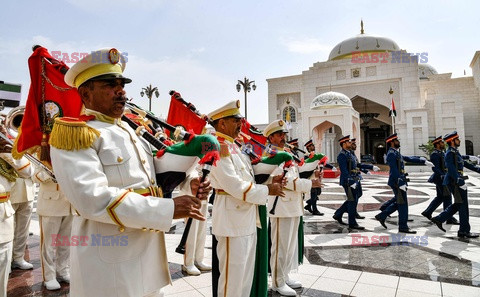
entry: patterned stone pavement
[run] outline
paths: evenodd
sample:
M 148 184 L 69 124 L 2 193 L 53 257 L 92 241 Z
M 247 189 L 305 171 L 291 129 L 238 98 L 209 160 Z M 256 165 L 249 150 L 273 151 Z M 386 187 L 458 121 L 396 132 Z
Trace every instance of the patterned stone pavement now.
M 411 173 L 408 193 L 410 220 L 409 226 L 419 232 L 413 236 L 403 236 L 397 233 L 397 218 L 395 213 L 387 221 L 387 231 L 373 218 L 382 202 L 391 198 L 392 194 L 386 183 L 386 175 L 372 175 L 364 176 L 363 186 L 364 194 L 360 201 L 358 211 L 367 218 L 358 222 L 367 228 L 364 232 L 351 232 L 332 219 L 333 212 L 343 202 L 344 196 L 342 188 L 338 184 L 338 179 L 327 180 L 318 204 L 325 216 L 312 216 L 305 213 L 305 256 L 304 263 L 292 277 L 301 281 L 303 285 L 302 289 L 297 290 L 298 296 L 480 296 L 480 239 L 460 240 L 455 236 L 459 226 L 445 225 L 448 232 L 444 233 L 419 214 L 425 209 L 435 194 L 434 186 L 426 182 L 429 173 Z M 181 271 L 183 256 L 174 252 L 183 231 L 184 225 L 182 220 L 176 220 L 166 236 L 166 240 L 173 285 L 165 288 L 165 296 L 211 296 L 211 273 L 203 273 L 199 276 L 186 276 Z M 24 272 L 16 269 L 12 272 L 9 284 L 8 296 L 68 296 L 68 285 L 62 283 L 62 290 L 50 292 L 42 288 L 39 255 L 38 220 L 35 215 L 31 225 L 31 230 L 34 234 L 29 238 L 27 255 L 34 265 L 34 270 Z M 473 232 L 480 232 L 480 175 L 469 172 L 469 190 L 470 222 Z M 211 252 L 210 219 L 209 217 L 206 250 L 206 260 L 210 262 Z M 269 296 L 280 296 L 274 292 L 269 292 Z

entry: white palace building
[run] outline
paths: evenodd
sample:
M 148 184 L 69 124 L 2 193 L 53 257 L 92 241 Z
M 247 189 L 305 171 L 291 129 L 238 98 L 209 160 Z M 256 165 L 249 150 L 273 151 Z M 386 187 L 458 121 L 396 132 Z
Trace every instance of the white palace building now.
M 388 116 L 393 96 L 396 108 L 395 131 L 398 133 L 404 155 L 424 155 L 419 146 L 438 136 L 456 130 L 462 139 L 461 153 L 480 154 L 480 51 L 476 51 L 470 65 L 473 75 L 453 79 L 451 73 L 438 73 L 432 66 L 425 63 L 428 59 L 424 53 L 413 56 L 389 38 L 368 35 L 363 32 L 363 21 L 360 34 L 339 43 L 332 49 L 327 61 L 314 63 L 312 67 L 296 75 L 267 79 L 268 89 L 269 122 L 281 118 L 285 120 L 289 110 L 291 123 L 290 138 L 299 138 L 299 145 L 304 143 L 312 137 L 317 150 L 327 154 L 330 160 L 335 160 L 340 148 L 337 141 L 341 136 L 349 134 L 357 139 L 359 146 L 358 155 L 371 154 L 377 162 L 383 163 L 383 156 L 386 151 L 384 140 L 392 131 L 392 118 Z

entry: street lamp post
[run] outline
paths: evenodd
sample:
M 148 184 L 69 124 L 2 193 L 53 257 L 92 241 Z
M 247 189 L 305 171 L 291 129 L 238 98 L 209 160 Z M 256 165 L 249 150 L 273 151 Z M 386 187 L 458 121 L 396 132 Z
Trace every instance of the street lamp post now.
M 245 81 L 238 80 L 238 82 L 236 86 L 237 91 L 240 92 L 240 91 L 243 86 L 245 97 L 245 119 L 247 119 L 247 92 L 250 92 L 252 88 L 255 92 L 256 88 L 255 81 L 251 81 L 245 77 L 244 80 Z
M 142 88 L 142 90 L 140 93 L 140 95 L 143 97 L 145 94 L 149 99 L 149 111 L 151 111 L 151 100 L 154 93 L 157 98 L 159 97 L 159 92 L 157 87 L 152 87 L 151 83 L 150 85 L 144 88 Z

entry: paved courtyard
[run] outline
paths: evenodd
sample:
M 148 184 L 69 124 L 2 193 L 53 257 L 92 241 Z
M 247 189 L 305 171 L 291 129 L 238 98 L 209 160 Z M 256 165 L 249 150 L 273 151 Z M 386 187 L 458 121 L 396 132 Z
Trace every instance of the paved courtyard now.
M 367 229 L 363 232 L 351 232 L 332 219 L 333 212 L 344 200 L 343 190 L 338 184 L 338 179 L 324 180 L 325 186 L 318 202 L 319 208 L 326 215 L 319 217 L 305 214 L 305 256 L 304 263 L 292 277 L 303 283 L 303 288 L 297 291 L 299 296 L 480 296 L 480 239 L 461 240 L 456 237 L 458 226 L 444 225 L 448 232 L 443 233 L 420 214 L 435 195 L 434 185 L 427 183 L 429 173 L 411 173 L 408 193 L 409 203 L 409 218 L 414 220 L 408 225 L 418 233 L 412 236 L 402 236 L 398 231 L 396 212 L 387 221 L 387 231 L 374 219 L 382 202 L 391 198 L 392 194 L 386 183 L 387 175 L 364 175 L 363 188 L 364 193 L 359 203 L 359 212 L 366 217 L 358 223 Z M 184 225 L 182 221 L 176 220 L 166 237 L 167 247 L 173 284 L 165 289 L 166 296 L 211 296 L 211 273 L 203 273 L 199 276 L 185 276 L 181 271 L 183 256 L 175 253 L 175 249 L 180 240 Z M 49 292 L 42 288 L 39 254 L 39 236 L 38 219 L 35 214 L 31 224 L 33 235 L 29 238 L 28 255 L 34 266 L 34 270 L 25 272 L 18 270 L 12 272 L 7 296 L 68 296 L 68 285 L 63 284 L 60 291 Z M 470 222 L 473 232 L 480 232 L 480 175 L 469 171 L 470 178 L 467 183 L 469 187 Z M 206 260 L 211 261 L 211 251 L 210 218 L 209 218 L 207 242 L 205 248 Z M 279 295 L 270 292 L 271 296 Z

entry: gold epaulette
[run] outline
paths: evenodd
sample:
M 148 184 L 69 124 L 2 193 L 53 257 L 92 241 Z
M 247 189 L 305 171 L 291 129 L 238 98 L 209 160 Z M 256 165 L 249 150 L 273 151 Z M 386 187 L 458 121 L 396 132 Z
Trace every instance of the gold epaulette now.
M 229 149 L 229 145 L 228 144 L 224 142 L 220 142 L 220 156 L 221 158 L 225 157 L 229 157 L 230 155 Z
M 56 118 L 50 135 L 49 144 L 56 148 L 71 151 L 89 148 L 100 135 L 99 131 L 87 125 L 86 122 L 92 119 L 91 117 L 86 117 L 74 118 L 64 117 L 62 118 Z

